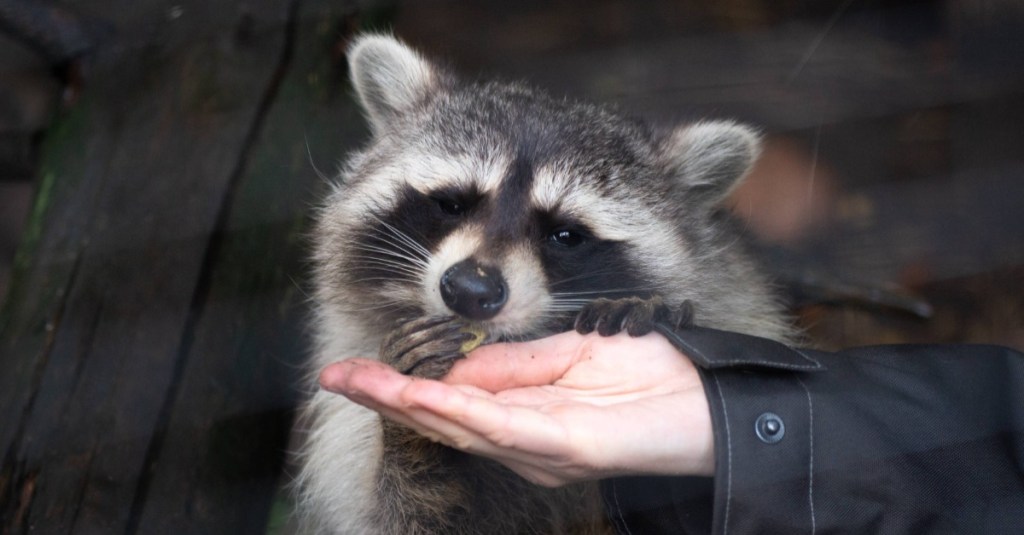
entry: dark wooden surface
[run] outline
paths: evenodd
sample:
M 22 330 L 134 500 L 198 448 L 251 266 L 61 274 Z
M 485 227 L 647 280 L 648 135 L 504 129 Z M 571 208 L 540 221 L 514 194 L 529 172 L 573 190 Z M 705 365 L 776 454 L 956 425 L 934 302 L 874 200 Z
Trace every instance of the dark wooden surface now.
M 330 164 L 364 127 L 341 87 L 327 88 L 337 69 L 330 54 L 344 10 L 321 5 L 315 16 L 299 11 L 296 1 L 208 2 L 180 2 L 175 11 L 115 2 L 93 2 L 81 7 L 114 24 L 119 31 L 88 62 L 89 79 L 79 100 L 47 132 L 40 158 L 37 196 L 0 326 L 0 389 L 1 515 L 4 533 L 109 533 L 258 532 L 264 529 L 281 472 L 304 349 L 303 238 L 308 211 L 323 183 L 310 165 L 311 154 Z
M 5 139 L 35 143 L 17 165 L 34 169 L 34 198 L 0 320 L 0 533 L 253 533 L 279 521 L 289 427 L 299 391 L 305 347 L 305 243 L 308 215 L 342 155 L 363 140 L 366 128 L 348 93 L 343 53 L 348 37 L 360 27 L 390 27 L 414 45 L 447 57 L 462 70 L 530 80 L 554 91 L 616 104 L 662 123 L 708 115 L 752 121 L 769 134 L 764 162 L 736 199 L 737 209 L 767 241 L 785 246 L 799 266 L 871 289 L 885 288 L 927 299 L 934 311 L 931 321 L 876 307 L 813 304 L 798 311 L 814 342 L 825 347 L 893 341 L 975 341 L 1024 346 L 1024 91 L 1021 10 L 978 2 L 762 2 L 743 0 L 709 3 L 595 1 L 583 3 L 452 1 L 368 3 L 298 0 L 145 2 L 82 0 L 61 5 L 108 30 L 81 64 L 84 80 L 44 130 L 16 130 Z

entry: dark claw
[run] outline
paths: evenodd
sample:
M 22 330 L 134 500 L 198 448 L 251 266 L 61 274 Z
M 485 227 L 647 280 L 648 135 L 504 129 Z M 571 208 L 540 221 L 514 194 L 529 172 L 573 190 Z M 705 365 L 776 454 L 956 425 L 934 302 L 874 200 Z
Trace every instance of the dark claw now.
M 381 360 L 404 374 L 433 379 L 444 377 L 456 360 L 464 356 L 460 349 L 465 342 L 474 338 L 474 335 L 462 330 L 466 325 L 456 318 L 450 316 L 422 318 L 407 321 L 388 335 L 382 343 L 380 351 Z
M 600 308 L 595 304 L 599 301 L 606 301 L 607 299 L 601 298 L 590 302 L 585 305 L 581 311 L 572 327 L 576 331 L 581 334 L 587 334 L 593 332 L 597 326 L 597 322 L 600 318 Z
M 679 330 L 693 326 L 695 315 L 695 308 L 691 300 L 685 300 L 678 309 L 675 310 L 672 318 L 670 324 L 674 326 L 675 330 Z
M 583 335 L 596 330 L 601 336 L 609 336 L 625 331 L 631 336 L 642 336 L 652 331 L 656 323 L 667 324 L 677 329 L 691 325 L 694 317 L 693 305 L 687 300 L 676 309 L 672 309 L 658 296 L 645 299 L 637 297 L 614 299 L 599 298 L 587 304 L 578 314 L 574 326 L 575 330 Z

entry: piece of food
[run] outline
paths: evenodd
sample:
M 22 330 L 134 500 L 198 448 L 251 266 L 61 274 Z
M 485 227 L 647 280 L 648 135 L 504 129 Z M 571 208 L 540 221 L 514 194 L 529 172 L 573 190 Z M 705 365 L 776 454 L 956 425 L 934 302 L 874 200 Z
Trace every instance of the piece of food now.
M 459 330 L 462 332 L 473 335 L 473 338 L 466 341 L 460 346 L 460 352 L 464 353 L 468 353 L 480 346 L 486 338 L 487 333 L 480 325 L 468 325 Z

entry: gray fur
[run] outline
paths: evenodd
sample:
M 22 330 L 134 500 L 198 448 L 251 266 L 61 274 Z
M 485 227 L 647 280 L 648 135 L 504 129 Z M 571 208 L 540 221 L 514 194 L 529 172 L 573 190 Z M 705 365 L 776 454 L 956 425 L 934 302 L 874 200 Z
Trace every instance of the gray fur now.
M 371 35 L 357 39 L 350 51 L 352 80 L 374 130 L 370 145 L 350 156 L 337 186 L 321 209 L 316 230 L 315 270 L 318 348 L 310 372 L 347 356 L 376 356 L 383 340 L 409 318 L 451 315 L 438 293 L 438 280 L 448 267 L 467 258 L 501 270 L 508 287 L 508 301 L 497 316 L 482 322 L 493 340 L 532 339 L 570 328 L 577 312 L 595 298 L 654 297 L 675 308 L 688 300 L 695 304 L 695 323 L 785 340 L 792 332 L 766 280 L 746 256 L 733 226 L 717 207 L 744 175 L 758 153 L 758 134 L 732 122 L 706 122 L 660 131 L 599 106 L 553 98 L 518 83 L 464 84 L 389 36 Z M 298 490 L 305 531 L 320 533 L 599 533 L 604 531 L 594 484 L 546 490 L 528 483 L 494 463 L 449 450 L 392 425 L 382 425 L 378 416 L 337 396 L 316 391 L 311 397 L 300 424 L 305 431 Z M 585 238 L 582 245 L 567 246 L 556 238 L 566 229 Z M 445 215 L 453 204 L 468 210 L 458 216 Z

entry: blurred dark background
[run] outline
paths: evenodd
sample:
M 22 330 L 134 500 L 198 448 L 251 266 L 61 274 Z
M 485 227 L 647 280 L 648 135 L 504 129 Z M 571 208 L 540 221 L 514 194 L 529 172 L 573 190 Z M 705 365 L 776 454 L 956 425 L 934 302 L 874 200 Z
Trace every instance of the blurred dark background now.
M 979 341 L 1024 345 L 1024 270 L 1024 50 L 1024 4 L 1010 1 L 820 1 L 626 2 L 598 0 L 584 5 L 572 2 L 452 2 L 414 3 L 396 10 L 394 26 L 401 37 L 453 59 L 464 70 L 530 80 L 559 94 L 579 95 L 614 104 L 658 122 L 686 121 L 708 116 L 734 118 L 757 125 L 767 133 L 766 150 L 755 173 L 733 200 L 736 209 L 768 243 L 786 246 L 781 257 L 776 249 L 766 251 L 773 268 L 798 285 L 799 304 L 828 303 L 845 306 L 800 306 L 797 311 L 813 342 L 826 347 L 897 341 Z M 927 320 L 903 312 L 932 310 Z
M 748 185 L 734 200 L 739 213 L 750 219 L 752 231 L 799 254 L 797 276 L 808 266 L 858 287 L 838 298 L 849 305 L 871 291 L 904 289 L 932 306 L 933 321 L 924 323 L 885 307 L 856 308 L 840 313 L 811 307 L 800 312 L 818 344 L 838 345 L 904 338 L 948 341 L 992 337 L 992 341 L 1021 345 L 1020 309 L 1006 293 L 1021 286 L 1024 255 L 1022 155 L 1024 151 L 1024 6 L 1011 0 L 769 1 L 765 0 L 687 1 L 498 2 L 433 0 L 418 2 L 310 2 L 300 23 L 309 25 L 319 9 L 347 15 L 322 21 L 334 38 L 331 61 L 340 62 L 346 37 L 357 28 L 393 29 L 402 38 L 472 75 L 526 79 L 551 91 L 606 102 L 661 123 L 711 117 L 735 118 L 757 125 L 768 134 L 764 159 Z M 100 13 L 115 2 L 54 2 L 77 20 L 47 30 L 64 33 L 64 41 L 44 47 L 0 32 L 0 296 L 7 285 L 16 247 L 28 216 L 38 169 L 39 146 L 54 118 L 72 104 L 82 79 L 75 56 L 110 41 L 111 25 Z M 165 2 L 148 9 L 168 21 L 184 15 L 184 6 Z M 324 90 L 340 100 L 347 92 L 338 64 Z M 340 143 L 310 164 L 330 168 L 347 148 Z M 789 256 L 778 266 L 791 269 Z
M 0 516 L 3 533 L 97 531 L 109 532 L 258 531 L 279 521 L 283 459 L 305 351 L 305 240 L 309 213 L 341 157 L 368 134 L 346 80 L 344 49 L 354 33 L 369 29 L 390 31 L 469 76 L 524 79 L 553 93 L 596 100 L 665 124 L 710 117 L 739 119 L 763 129 L 766 147 L 760 163 L 730 203 L 756 237 L 764 261 L 794 301 L 794 313 L 813 345 L 827 348 L 887 342 L 982 342 L 1024 347 L 1024 4 L 1013 0 L 951 0 L 487 1 L 481 0 L 361 1 L 277 0 L 226 1 L 0 0 L 0 303 Z

